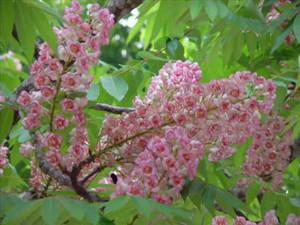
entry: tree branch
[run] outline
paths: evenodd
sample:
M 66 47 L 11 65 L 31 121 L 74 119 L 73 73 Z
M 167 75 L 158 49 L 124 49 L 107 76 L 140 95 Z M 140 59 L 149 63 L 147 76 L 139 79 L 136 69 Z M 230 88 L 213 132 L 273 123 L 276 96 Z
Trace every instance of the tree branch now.
M 114 14 L 115 18 L 115 22 L 119 21 L 122 17 L 124 17 L 129 14 L 132 10 L 140 5 L 144 0 L 111 0 L 107 8 L 108 8 L 111 13 Z
M 34 145 L 36 149 L 37 149 L 35 154 L 36 156 L 37 161 L 42 172 L 46 174 L 55 180 L 61 185 L 71 187 L 71 182 L 70 178 L 63 174 L 60 170 L 55 168 L 47 161 L 43 152 L 43 147 L 39 141 L 38 142 L 38 138 L 37 134 L 33 134 L 31 135 L 34 141 Z
M 104 104 L 97 104 L 93 106 L 92 109 L 100 111 L 103 111 L 116 114 L 119 114 L 131 112 L 135 110 L 134 108 L 119 107 L 115 107 L 110 105 Z
M 95 168 L 94 170 L 81 180 L 78 182 L 82 185 L 85 185 L 83 184 L 87 181 L 93 176 L 99 172 L 100 172 L 104 169 L 103 168 L 99 166 L 100 167 Z

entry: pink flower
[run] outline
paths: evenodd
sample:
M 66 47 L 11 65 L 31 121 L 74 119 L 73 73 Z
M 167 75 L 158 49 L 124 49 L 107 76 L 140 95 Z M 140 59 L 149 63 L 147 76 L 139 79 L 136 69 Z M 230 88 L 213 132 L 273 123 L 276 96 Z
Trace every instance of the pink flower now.
M 245 218 L 241 217 L 237 217 L 233 222 L 233 224 L 231 225 L 246 225 L 246 221 L 247 222 Z
M 151 117 L 151 122 L 153 127 L 160 127 L 163 123 L 161 116 L 157 115 L 155 115 Z
M 185 182 L 185 181 L 182 175 L 180 174 L 182 173 L 177 173 L 179 172 L 175 173 L 174 173 L 170 175 L 170 178 L 169 183 L 173 186 L 181 189 L 184 186 Z
M 267 212 L 264 218 L 264 223 L 268 225 L 280 225 L 280 224 L 276 215 L 275 214 L 275 210 L 270 210 L 272 211 Z
M 43 140 L 44 145 L 50 149 L 51 150 L 59 150 L 61 146 L 62 142 L 62 138 L 58 135 L 51 133 L 47 135 L 46 135 Z
M 41 95 L 44 101 L 48 101 L 53 98 L 56 93 L 56 90 L 55 89 L 50 87 L 51 86 L 45 86 L 41 88 Z
M 77 70 L 80 72 L 85 74 L 89 72 L 90 68 L 90 64 L 88 56 L 83 56 L 76 60 Z
M 202 119 L 206 119 L 207 115 L 207 111 L 205 107 L 203 106 L 198 107 L 195 111 L 195 113 L 199 119 L 204 120 Z
M 67 45 L 67 49 L 71 56 L 75 57 L 79 57 L 82 56 L 84 52 L 84 48 L 83 48 L 82 44 L 78 43 L 68 43 Z
M 153 165 L 149 164 L 146 164 L 142 166 L 141 171 L 145 176 L 151 176 L 155 174 L 156 172 L 156 170 Z
M 81 125 L 85 123 L 86 122 L 84 113 L 80 110 L 80 111 L 75 112 L 75 121 L 79 124 Z
M 42 68 L 42 64 L 40 62 L 36 61 L 32 64 L 32 65 L 30 69 L 30 74 L 32 75 L 36 75 L 41 72 Z
M 59 152 L 55 151 L 50 151 L 46 153 L 46 157 L 47 161 L 48 161 L 54 166 L 58 166 L 58 165 L 61 160 L 61 156 Z
M 30 96 L 26 91 L 22 91 L 20 95 L 17 100 L 17 103 L 23 107 L 26 107 L 30 104 L 31 100 Z
M 56 130 L 62 130 L 66 129 L 69 123 L 69 120 L 64 117 L 60 115 L 59 115 L 55 117 L 52 124 L 53 124 L 53 128 Z
M 172 171 L 175 172 L 180 166 L 179 162 L 176 160 L 174 156 L 170 154 L 163 158 L 163 164 L 164 168 L 168 170 L 168 171 Z
M 163 156 L 168 154 L 169 150 L 165 143 L 161 142 L 157 143 L 156 142 L 153 146 L 153 149 L 152 149 L 154 153 L 156 153 L 158 155 Z
M 78 108 L 77 105 L 74 103 L 75 102 L 69 99 L 63 99 L 60 103 L 62 110 L 66 112 L 73 113 L 76 111 L 77 111 Z
M 66 88 L 68 90 L 73 90 L 77 88 L 80 84 L 80 83 L 79 79 L 74 76 L 75 75 L 66 74 L 62 76 L 62 87 Z
M 100 51 L 101 45 L 99 37 L 96 36 L 96 37 L 90 39 L 89 43 L 89 47 L 94 51 L 96 51 L 94 52 Z
M 286 224 L 287 225 L 300 225 L 300 217 L 296 217 L 296 215 L 292 213 L 290 214 L 289 215 L 287 219 Z
M 24 125 L 24 129 L 28 130 L 32 130 L 37 128 L 40 127 L 40 120 L 38 116 L 30 114 L 28 114 L 27 117 L 25 117 L 22 121 L 23 127 Z
M 142 196 L 140 197 L 144 196 L 142 184 L 139 182 L 135 182 L 137 183 L 134 183 L 130 185 L 129 186 L 127 193 L 129 195 L 131 195 Z
M 212 224 L 210 225 L 229 225 L 229 224 L 226 218 L 219 216 L 215 217 L 214 217 L 212 221 Z
M 8 148 L 4 146 L 0 145 L 0 177 L 3 173 L 3 171 L 6 166 L 7 166 L 8 162 L 7 156 Z
M 42 108 L 39 102 L 37 101 L 32 101 L 30 105 L 30 114 L 38 116 L 40 113 Z
M 55 59 L 51 59 L 48 66 L 49 72 L 52 74 L 61 74 L 63 69 L 61 64 Z
M 170 197 L 166 196 L 168 195 L 160 194 L 155 194 L 151 196 L 153 197 L 152 198 L 156 201 L 162 204 L 167 204 L 167 205 L 171 204 L 171 200 Z
M 26 142 L 25 144 L 21 144 L 19 150 L 21 155 L 24 157 L 29 159 L 30 155 L 35 149 L 30 142 Z
M 50 79 L 46 76 L 42 75 L 37 75 L 34 79 L 34 85 L 36 89 L 40 89 L 45 86 L 49 84 L 50 83 Z
M 98 4 L 94 4 L 89 7 L 89 12 L 92 13 L 96 12 L 100 9 L 100 5 Z

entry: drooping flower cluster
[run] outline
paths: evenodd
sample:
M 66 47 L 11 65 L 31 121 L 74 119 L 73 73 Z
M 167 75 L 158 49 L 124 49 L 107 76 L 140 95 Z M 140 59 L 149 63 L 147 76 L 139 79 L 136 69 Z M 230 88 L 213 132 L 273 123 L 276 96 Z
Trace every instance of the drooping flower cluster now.
M 257 223 L 246 220 L 244 217 L 238 217 L 234 220 L 233 221 L 232 225 L 280 225 L 279 221 L 276 215 L 274 210 L 271 210 L 265 214 L 264 219 L 262 222 Z M 225 217 L 219 216 L 213 218 L 212 223 L 211 225 L 229 225 L 229 224 L 228 220 Z M 299 225 L 300 223 L 300 217 L 297 218 L 294 214 L 290 213 L 285 224 L 288 225 Z
M 222 160 L 231 156 L 236 150 L 231 144 L 241 144 L 260 128 L 260 113 L 269 113 L 273 106 L 276 87 L 272 82 L 249 72 L 238 72 L 229 78 L 204 84 L 200 83 L 202 74 L 197 64 L 179 61 L 173 64 L 167 64 L 159 71 L 159 76 L 152 78 L 147 95 L 143 101 L 138 98 L 134 101 L 135 111 L 118 118 L 114 117 L 106 117 L 103 127 L 99 150 L 107 153 L 108 146 L 115 146 L 119 151 L 109 151 L 116 158 L 120 158 L 120 162 L 123 167 L 122 178 L 117 184 L 117 190 L 113 196 L 126 194 L 133 195 L 147 196 L 163 203 L 168 203 L 177 198 L 185 183 L 185 176 L 188 176 L 191 180 L 195 177 L 199 160 L 203 159 L 204 153 L 204 147 L 208 152 L 210 161 Z
M 38 59 L 32 64 L 30 72 L 34 80 L 34 86 L 36 90 L 30 93 L 23 91 L 17 101 L 27 114 L 22 122 L 25 130 L 33 130 L 39 128 L 41 123 L 49 123 L 50 127 L 49 132 L 45 133 L 41 138 L 42 144 L 49 149 L 46 156 L 51 163 L 56 166 L 60 163 L 70 170 L 74 164 L 82 160 L 87 156 L 89 141 L 86 128 L 84 127 L 85 121 L 85 117 L 83 110 L 87 103 L 86 97 L 71 97 L 79 93 L 86 94 L 94 77 L 87 75 L 92 65 L 98 62 L 101 46 L 109 44 L 109 33 L 114 23 L 113 16 L 109 13 L 108 9 L 101 9 L 97 3 L 89 7 L 88 22 L 82 20 L 83 10 L 78 1 L 74 1 L 71 8 L 65 8 L 64 20 L 66 21 L 61 28 L 54 28 L 58 44 L 58 58 L 46 43 L 41 44 L 40 46 Z M 69 128 L 73 128 L 70 133 L 70 147 L 66 155 L 62 155 L 60 151 L 63 143 L 63 138 L 58 133 Z M 21 145 L 20 152 L 28 158 L 33 149 L 30 143 Z
M 250 148 L 248 149 L 245 163 L 243 165 L 243 174 L 247 176 L 254 177 L 258 177 L 262 181 L 272 181 L 273 185 L 272 190 L 279 190 L 283 178 L 283 174 L 288 163 L 291 152 L 289 146 L 293 145 L 292 144 L 291 132 L 286 132 L 282 134 L 284 127 L 284 119 L 277 116 L 273 116 L 269 115 L 263 124 L 262 122 L 260 128 L 254 133 L 253 138 L 253 142 Z M 245 178 L 239 182 L 241 184 L 254 182 Z
M 1 146 L 0 144 L 0 177 L 3 173 L 3 171 L 6 166 L 7 166 L 8 162 L 7 156 L 8 148 L 4 146 Z

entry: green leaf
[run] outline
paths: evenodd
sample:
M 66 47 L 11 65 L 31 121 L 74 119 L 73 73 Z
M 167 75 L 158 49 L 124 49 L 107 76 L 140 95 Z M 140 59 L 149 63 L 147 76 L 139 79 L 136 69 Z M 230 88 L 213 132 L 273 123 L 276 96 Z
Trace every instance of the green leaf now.
M 280 47 L 286 38 L 289 34 L 293 27 L 294 26 L 290 26 L 288 27 L 278 36 L 272 49 L 271 52 L 272 53 Z
M 0 30 L 0 39 L 1 39 L 7 42 L 11 37 L 13 35 L 11 35 L 13 27 L 14 20 L 14 16 L 13 1 L 11 0 L 1 0 L 0 3 L 0 19 L 1 23 Z
M 92 84 L 87 94 L 87 96 L 86 96 L 89 101 L 96 101 L 98 99 L 100 92 L 100 88 L 98 84 Z
M 105 214 L 108 214 L 113 213 L 120 210 L 121 209 L 125 206 L 131 201 L 130 196 L 122 196 L 124 197 L 119 197 L 114 199 L 110 201 L 106 204 L 105 205 Z
M 5 194 L 1 193 L 0 196 L 0 217 L 1 217 L 9 210 L 16 205 L 21 204 L 24 202 L 19 198 L 9 194 Z
M 31 215 L 37 210 L 39 210 L 41 203 L 41 201 L 35 201 L 33 202 L 23 202 L 19 204 L 17 204 L 8 211 L 4 218 L 2 222 L 3 225 L 8 225 L 21 224 L 26 218 L 30 218 Z
M 23 180 L 18 174 L 15 168 L 10 164 L 7 165 L 9 166 L 6 166 L 0 178 L 0 189 L 3 190 L 7 191 L 20 190 L 20 187 L 26 187 L 26 183 Z
M 40 10 L 36 9 L 31 9 L 31 15 L 32 19 L 34 22 L 38 31 L 41 36 L 49 45 L 54 52 L 58 51 L 57 50 L 57 43 L 55 34 L 52 27 L 49 22 L 48 18 L 46 17 L 45 13 Z
M 253 31 L 251 31 L 247 33 L 246 36 L 247 47 L 249 52 L 250 57 L 252 58 L 257 48 L 257 37 Z
M 120 77 L 114 77 L 102 76 L 100 79 L 102 86 L 109 94 L 119 101 L 121 101 L 124 97 L 126 94 L 128 90 L 128 84 Z
M 71 216 L 80 221 L 82 221 L 84 217 L 84 210 L 82 210 L 83 206 L 83 204 L 82 203 L 78 201 L 65 198 L 61 199 L 59 199 L 60 204 L 63 208 L 69 212 Z
M 170 61 L 167 59 L 156 56 L 149 52 L 145 51 L 142 51 L 138 53 L 138 56 L 144 59 L 149 60 L 165 61 Z
M 215 190 L 211 185 L 207 185 L 207 184 L 199 180 L 194 180 L 191 185 L 189 191 L 189 197 L 193 203 L 197 206 L 200 211 L 201 209 L 201 204 L 203 204 L 209 211 L 213 216 L 215 213 L 214 204 L 213 206 L 215 195 Z
M 100 207 L 99 204 L 95 204 L 88 203 L 84 204 L 83 208 L 85 211 L 85 219 L 95 225 L 98 224 L 100 218 L 99 211 Z
M 228 203 L 230 205 L 235 208 L 239 210 L 242 210 L 249 213 L 253 215 L 255 215 L 253 211 L 244 203 L 239 199 L 234 196 L 230 193 L 221 189 L 217 188 L 216 192 L 217 196 L 218 196 Z
M 235 217 L 236 215 L 235 211 L 234 211 L 233 207 L 224 200 L 218 196 L 217 195 L 216 199 L 218 203 L 221 208 L 222 209 L 230 215 L 230 216 Z
M 298 121 L 295 125 L 294 130 L 293 128 L 292 138 L 295 139 L 299 136 L 300 132 L 300 119 L 298 119 Z
M 184 48 L 181 43 L 176 39 L 172 39 L 174 40 L 167 41 L 167 47 L 166 51 L 170 57 L 176 59 L 180 59 L 184 60 Z
M 36 33 L 34 24 L 31 18 L 31 12 L 26 2 L 20 1 L 16 1 L 15 4 L 15 20 L 17 29 L 17 33 L 20 41 L 21 46 L 29 62 L 31 62 L 34 54 L 35 46 Z
M 248 205 L 255 199 L 260 192 L 260 185 L 256 184 L 258 183 L 253 182 L 247 189 L 246 194 L 246 201 Z
M 218 14 L 218 6 L 217 6 L 215 1 L 208 0 L 204 0 L 204 5 L 205 11 L 206 11 L 208 15 L 212 22 L 213 20 L 214 22 L 215 17 L 216 18 Z
M 28 130 L 24 130 L 23 126 L 22 128 L 21 128 L 23 132 L 21 134 L 18 139 L 19 144 L 20 143 L 24 143 L 29 140 L 31 139 L 30 134 Z
M 238 61 L 242 54 L 244 42 L 244 36 L 242 32 L 238 32 L 235 37 L 234 40 L 234 47 L 231 58 L 232 62 L 234 62 Z
M 299 44 L 300 42 L 300 15 L 299 13 L 295 19 L 294 18 L 293 26 L 293 30 L 296 37 L 298 41 Z
M 196 0 L 192 1 L 190 9 L 190 12 L 192 20 L 196 19 L 200 13 L 203 7 L 203 1 L 199 0 Z
M 300 208 L 300 198 L 290 198 L 290 203 L 294 206 L 298 208 Z
M 223 60 L 225 64 L 228 64 L 230 61 L 232 57 L 232 56 L 235 46 L 234 38 L 235 34 L 231 34 L 233 35 L 229 35 L 224 41 L 223 48 L 222 47 L 223 56 Z M 235 31 L 234 33 L 236 33 Z
M 264 216 L 268 211 L 273 209 L 276 202 L 276 197 L 277 197 L 273 192 L 269 191 L 267 191 L 263 196 L 263 198 L 261 204 L 261 215 Z
M 0 122 L 1 126 L 0 133 L 0 145 L 9 133 L 10 131 L 13 120 L 13 114 L 14 114 L 12 109 L 8 108 L 5 108 L 0 111 Z
M 135 203 L 137 209 L 148 219 L 150 218 L 151 214 L 152 205 L 152 201 L 147 200 L 147 199 L 136 196 L 131 197 L 133 198 L 133 202 Z
M 54 198 L 48 198 L 43 200 L 41 210 L 41 215 L 45 223 L 50 224 L 48 225 L 56 224 L 56 222 L 59 217 L 60 213 L 61 212 L 60 207 L 56 199 Z
M 167 42 L 167 50 L 172 54 L 170 55 L 175 56 L 175 53 L 178 46 L 179 41 L 176 39 L 174 39 Z
M 278 87 L 277 86 L 276 93 L 276 98 L 273 109 L 276 110 L 281 109 L 287 94 L 287 88 L 285 87 L 279 86 L 278 83 L 276 83 Z

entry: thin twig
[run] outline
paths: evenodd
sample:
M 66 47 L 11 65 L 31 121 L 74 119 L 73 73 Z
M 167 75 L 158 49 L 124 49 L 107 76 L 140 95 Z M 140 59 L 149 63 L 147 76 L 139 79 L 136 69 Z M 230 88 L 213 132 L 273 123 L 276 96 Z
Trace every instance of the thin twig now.
M 100 167 L 100 166 L 94 169 L 94 170 L 81 180 L 79 181 L 80 185 L 85 185 L 83 184 L 91 178 L 91 177 L 100 172 L 103 170 L 103 167 Z
M 131 112 L 135 110 L 134 108 L 121 107 L 117 107 L 105 104 L 97 104 L 93 106 L 92 109 L 100 111 L 103 111 L 115 114 L 119 114 Z

